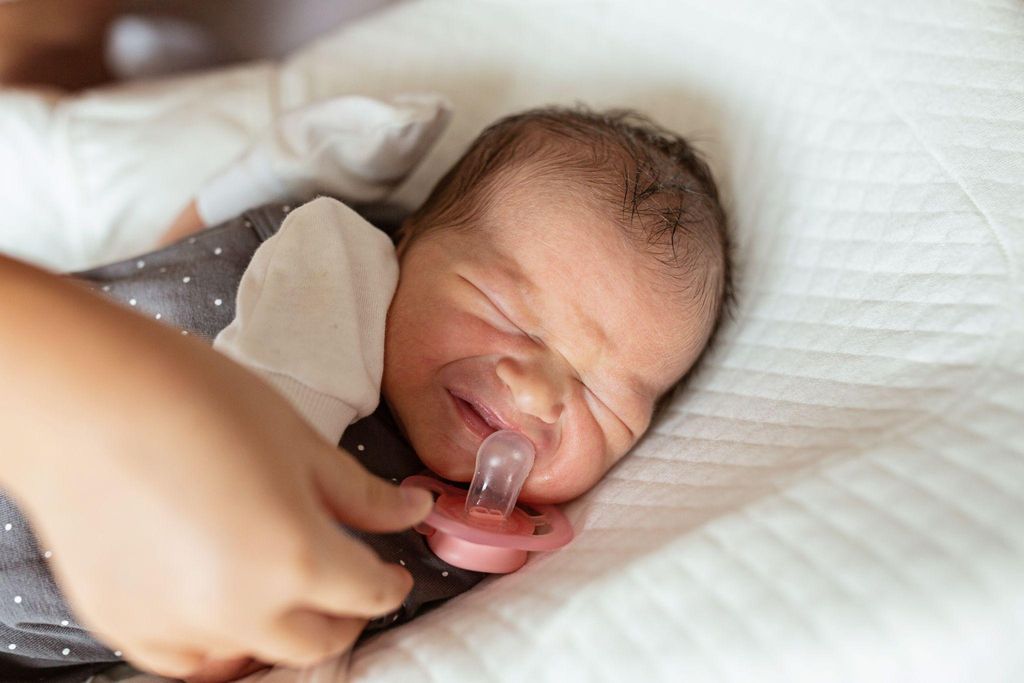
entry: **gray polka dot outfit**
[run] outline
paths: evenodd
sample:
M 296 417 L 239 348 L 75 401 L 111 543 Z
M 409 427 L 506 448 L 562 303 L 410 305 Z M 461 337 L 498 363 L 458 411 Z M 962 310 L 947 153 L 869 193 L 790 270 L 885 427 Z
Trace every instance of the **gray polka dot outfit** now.
M 243 273 L 258 246 L 277 231 L 291 207 L 274 204 L 252 210 L 239 217 L 155 252 L 72 276 L 135 311 L 210 342 L 234 317 L 234 297 Z M 93 638 L 79 623 L 64 600 L 48 568 L 48 560 L 61 549 L 40 547 L 27 521 L 14 502 L 0 491 L 0 681 L 85 682 L 91 675 L 121 661 L 121 655 Z M 399 611 L 370 622 L 362 638 L 405 622 L 476 584 L 486 575 L 449 566 L 430 551 L 421 535 L 412 530 L 393 534 L 377 534 L 348 530 L 372 547 L 386 561 L 403 564 L 414 576 L 414 587 Z M 374 474 L 397 482 L 424 469 L 382 399 L 377 411 L 347 427 L 340 444 Z M 366 219 L 378 225 L 397 225 L 396 214 L 385 207 Z

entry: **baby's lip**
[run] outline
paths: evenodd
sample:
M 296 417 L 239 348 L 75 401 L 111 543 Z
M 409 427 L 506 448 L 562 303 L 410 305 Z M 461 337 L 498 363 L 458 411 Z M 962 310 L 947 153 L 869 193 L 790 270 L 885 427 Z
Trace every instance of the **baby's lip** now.
M 511 424 L 496 411 L 490 407 L 477 397 L 465 391 L 461 391 L 457 389 L 449 389 L 450 394 L 468 404 L 470 409 L 491 429 L 494 431 L 501 429 L 516 429 Z
M 547 433 L 537 433 L 527 425 L 513 417 L 515 412 L 506 407 L 503 403 L 485 400 L 475 392 L 460 388 L 447 387 L 448 391 L 451 395 L 468 403 L 493 430 L 510 430 L 518 432 L 529 438 L 534 445 L 538 457 L 549 449 L 552 437 Z
M 511 430 L 520 431 L 516 427 L 512 426 L 509 420 L 503 418 L 498 412 L 491 408 L 476 397 L 460 391 L 449 389 L 449 392 L 454 396 L 468 403 L 493 430 Z

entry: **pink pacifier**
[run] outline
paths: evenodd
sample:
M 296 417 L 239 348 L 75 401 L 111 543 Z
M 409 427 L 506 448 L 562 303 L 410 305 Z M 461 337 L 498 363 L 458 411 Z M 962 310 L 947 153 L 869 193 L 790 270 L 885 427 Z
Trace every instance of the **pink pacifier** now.
M 468 491 L 425 475 L 407 477 L 400 485 L 424 488 L 436 495 L 434 507 L 425 520 L 414 528 L 427 537 L 428 544 L 436 555 L 450 564 L 464 569 L 492 573 L 510 573 L 524 566 L 530 551 L 554 550 L 567 544 L 573 537 L 573 530 L 564 515 L 554 505 L 516 506 L 517 497 L 534 463 L 535 450 L 529 439 L 514 430 L 500 430 L 488 436 L 478 449 L 475 472 Z

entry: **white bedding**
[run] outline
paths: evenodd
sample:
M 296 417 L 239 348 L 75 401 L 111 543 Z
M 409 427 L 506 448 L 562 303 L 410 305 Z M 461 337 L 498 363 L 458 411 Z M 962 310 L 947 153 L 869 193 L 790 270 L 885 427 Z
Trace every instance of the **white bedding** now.
M 416 203 L 482 126 L 503 113 L 535 104 L 581 100 L 596 106 L 632 106 L 701 141 L 728 193 L 739 245 L 740 307 L 705 370 L 642 444 L 598 488 L 567 509 L 579 532 L 576 542 L 368 644 L 353 656 L 354 681 L 1008 681 L 1024 675 L 1024 311 L 1024 9 L 1015 1 L 937 3 L 926 0 L 678 0 L 654 1 L 426 0 L 408 2 L 355 23 L 286 61 L 123 90 L 100 91 L 53 108 L 32 97 L 0 94 L 0 136 L 18 143 L 0 148 L 0 179 L 20 159 L 18 183 L 0 183 L 5 247 L 60 267 L 75 267 L 143 249 L 204 179 L 239 150 L 273 110 L 341 92 L 381 95 L 428 88 L 450 96 L 456 113 L 449 133 L 397 197 Z M 337 678 L 328 664 L 317 675 L 275 670 L 263 683 Z M 36 124 L 15 123 L 14 107 L 36 111 Z

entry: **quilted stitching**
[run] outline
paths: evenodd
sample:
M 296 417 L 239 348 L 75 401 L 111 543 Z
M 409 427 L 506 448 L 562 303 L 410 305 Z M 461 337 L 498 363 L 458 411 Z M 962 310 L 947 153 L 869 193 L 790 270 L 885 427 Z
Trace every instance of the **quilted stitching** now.
M 277 75 L 279 107 L 355 89 L 376 96 L 430 85 L 451 94 L 457 113 L 450 133 L 396 199 L 416 203 L 483 124 L 510 110 L 577 97 L 598 106 L 631 105 L 702 141 L 729 196 L 738 235 L 742 306 L 718 348 L 670 412 L 600 486 L 568 509 L 580 536 L 566 550 L 533 559 L 524 571 L 485 584 L 403 629 L 383 634 L 355 653 L 353 679 L 378 682 L 493 681 L 1006 681 L 1024 678 L 1024 572 L 1024 286 L 1019 272 L 1024 243 L 1024 13 L 1018 1 L 933 2 L 929 0 L 675 0 L 570 2 L 421 0 L 402 4 L 341 31 L 289 60 Z
M 1021 14 L 982 7 L 824 2 L 760 4 L 729 11 L 694 2 L 674 11 L 697 25 L 677 28 L 688 37 L 724 21 L 734 33 L 729 58 L 752 71 L 720 86 L 722 96 L 770 74 L 774 91 L 751 89 L 761 99 L 760 122 L 745 114 L 726 115 L 748 146 L 731 164 L 735 213 L 741 234 L 745 304 L 722 347 L 674 410 L 609 478 L 572 511 L 586 529 L 573 547 L 462 600 L 403 633 L 389 634 L 357 656 L 357 680 L 409 680 L 410 670 L 387 663 L 393 647 L 433 653 L 415 680 L 448 681 L 470 670 L 438 663 L 455 651 L 489 647 L 492 680 L 1002 680 L 1024 670 L 1008 637 L 1024 621 L 1024 584 L 1016 571 L 1024 551 L 1024 472 L 1022 358 L 1010 350 L 1024 342 L 1019 274 L 1020 239 L 1009 235 L 1024 213 L 1018 169 L 1024 168 L 1024 110 L 1009 96 L 1020 93 Z M 506 635 L 480 642 L 470 634 L 500 613 L 508 624 L 532 623 L 535 651 L 504 661 Z M 536 590 L 569 574 L 578 584 L 563 605 L 524 611 L 515 587 L 527 577 Z M 774 65 L 758 65 L 752 55 L 784 51 Z M 431 639 L 428 632 L 443 621 L 452 637 Z M 742 18 L 745 9 L 758 19 L 773 15 L 756 28 Z M 800 47 L 788 53 L 776 41 L 783 37 Z

